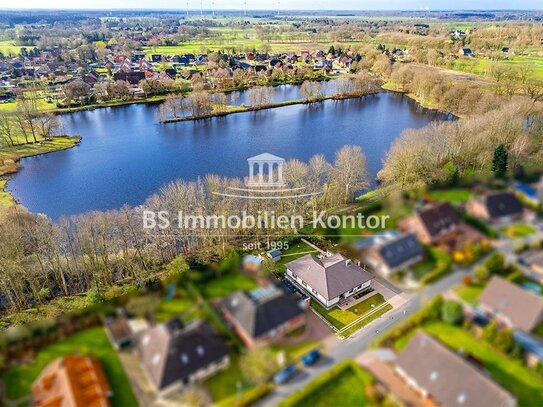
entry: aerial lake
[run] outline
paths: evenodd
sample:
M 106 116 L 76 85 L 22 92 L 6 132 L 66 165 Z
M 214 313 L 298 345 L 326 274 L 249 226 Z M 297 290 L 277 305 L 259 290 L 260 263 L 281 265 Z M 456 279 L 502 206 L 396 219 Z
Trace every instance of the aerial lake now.
M 66 134 L 80 134 L 83 138 L 81 145 L 69 150 L 23 159 L 21 170 L 9 181 L 8 189 L 29 211 L 44 213 L 57 220 L 62 215 L 80 214 L 86 211 L 119 208 L 125 204 L 138 205 L 169 182 L 176 179 L 193 180 L 211 173 L 232 177 L 246 177 L 248 172 L 247 158 L 267 151 L 286 159 L 294 158 L 306 161 L 313 155 L 321 153 L 332 163 L 336 151 L 346 144 L 359 144 L 366 154 L 371 175 L 375 177 L 382 164 L 382 160 L 392 143 L 405 128 L 421 128 L 434 120 L 447 120 L 447 115 L 424 109 L 404 95 L 385 92 L 375 95 L 340 101 L 330 100 L 313 105 L 294 105 L 255 112 L 240 113 L 206 120 L 159 124 L 155 118 L 156 104 L 134 104 L 123 107 L 107 108 L 62 115 Z M 294 99 L 299 92 L 295 86 L 283 86 L 276 91 L 276 101 Z M 235 102 L 245 101 L 246 95 L 242 93 Z

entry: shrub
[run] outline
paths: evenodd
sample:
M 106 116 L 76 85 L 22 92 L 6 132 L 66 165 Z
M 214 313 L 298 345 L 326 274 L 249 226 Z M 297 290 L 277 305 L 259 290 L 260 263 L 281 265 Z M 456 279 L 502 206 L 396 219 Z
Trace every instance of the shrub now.
M 459 302 L 453 301 L 447 301 L 442 304 L 441 310 L 441 317 L 443 321 L 448 323 L 452 325 L 458 325 L 462 322 L 463 318 L 463 310 L 462 306 Z

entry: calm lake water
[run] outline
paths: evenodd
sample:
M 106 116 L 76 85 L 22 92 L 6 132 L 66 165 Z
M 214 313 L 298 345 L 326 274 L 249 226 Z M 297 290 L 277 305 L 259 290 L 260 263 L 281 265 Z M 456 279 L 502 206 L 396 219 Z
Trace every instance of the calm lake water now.
M 63 120 L 67 134 L 79 134 L 83 136 L 82 143 L 74 149 L 23 159 L 21 169 L 8 184 L 8 188 L 18 200 L 31 211 L 44 213 L 55 219 L 63 215 L 76 214 L 91 210 L 105 210 L 120 207 L 125 204 L 138 205 L 162 186 L 178 178 L 192 180 L 210 173 L 233 177 L 244 177 L 248 174 L 247 158 L 264 152 L 268 152 L 288 159 L 295 158 L 306 161 L 313 155 L 323 153 L 332 163 L 336 151 L 346 144 L 359 144 L 366 153 L 371 173 L 374 177 L 382 165 L 382 159 L 393 141 L 407 128 L 420 128 L 432 121 L 446 119 L 445 115 L 422 109 L 407 97 L 391 93 L 381 93 L 363 98 L 340 101 L 330 100 L 314 106 L 296 105 L 261 111 L 236 114 L 203 121 L 193 121 L 170 124 L 157 124 L 155 117 L 156 105 L 137 104 L 124 107 L 107 108 L 64 115 Z M 282 87 L 276 92 L 289 100 L 297 89 Z

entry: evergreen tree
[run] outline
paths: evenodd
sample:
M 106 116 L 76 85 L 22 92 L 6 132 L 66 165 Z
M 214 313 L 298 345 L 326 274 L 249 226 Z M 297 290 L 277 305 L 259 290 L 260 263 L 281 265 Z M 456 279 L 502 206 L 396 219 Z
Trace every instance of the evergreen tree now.
M 506 148 L 502 143 L 495 148 L 494 155 L 492 163 L 492 170 L 497 178 L 504 178 L 507 172 L 508 162 L 508 154 Z

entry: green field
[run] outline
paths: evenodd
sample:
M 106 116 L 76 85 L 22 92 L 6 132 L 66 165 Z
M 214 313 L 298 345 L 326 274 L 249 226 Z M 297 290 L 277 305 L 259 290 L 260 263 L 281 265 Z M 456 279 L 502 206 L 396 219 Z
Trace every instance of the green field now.
M 24 47 L 28 49 L 32 49 L 35 47 L 31 46 L 26 46 L 16 45 L 13 41 L 7 40 L 4 40 L 0 41 L 0 52 L 4 54 L 5 55 L 14 54 L 14 55 L 19 53 L 21 48 Z
M 2 376 L 6 392 L 6 397 L 11 400 L 16 400 L 29 394 L 32 383 L 46 366 L 57 358 L 71 354 L 91 355 L 97 357 L 100 361 L 113 391 L 113 396 L 111 400 L 112 406 L 116 407 L 135 406 L 137 403 L 127 378 L 116 353 L 112 347 L 102 326 L 81 332 L 38 351 L 32 364 L 22 364 L 8 369 Z

